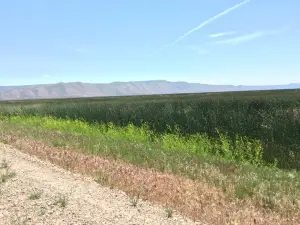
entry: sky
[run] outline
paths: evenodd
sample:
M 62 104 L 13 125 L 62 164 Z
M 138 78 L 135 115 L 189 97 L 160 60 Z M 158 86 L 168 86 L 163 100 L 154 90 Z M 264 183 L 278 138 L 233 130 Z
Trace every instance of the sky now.
M 200 0 L 111 0 L 107 1 L 89 0 L 0 0 L 0 86 L 68 82 L 76 82 L 107 83 L 117 81 L 164 80 L 175 81 L 182 81 L 213 84 L 254 85 L 263 85 L 300 83 L 300 0 L 212 0 L 208 1 Z

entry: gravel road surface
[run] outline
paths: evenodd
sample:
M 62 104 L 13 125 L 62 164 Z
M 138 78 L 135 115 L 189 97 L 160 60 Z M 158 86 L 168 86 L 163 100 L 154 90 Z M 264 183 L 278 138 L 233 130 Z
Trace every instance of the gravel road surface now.
M 57 225 L 62 224 L 110 224 L 115 225 L 120 224 L 124 225 L 135 224 L 197 224 L 174 213 L 172 218 L 167 218 L 167 213 L 165 208 L 150 203 L 145 201 L 139 200 L 136 207 L 132 206 L 132 199 L 124 193 L 120 191 L 101 186 L 90 178 L 86 177 L 66 171 L 52 164 L 37 159 L 7 145 L 0 144 L 0 157 L 1 163 L 0 176 L 2 173 L 0 184 L 0 224 L 53 224 Z M 5 168 L 10 165 L 10 168 Z

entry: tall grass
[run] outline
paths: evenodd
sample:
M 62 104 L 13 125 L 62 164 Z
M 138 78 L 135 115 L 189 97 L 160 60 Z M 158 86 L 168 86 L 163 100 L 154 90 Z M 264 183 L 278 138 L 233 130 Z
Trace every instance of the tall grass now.
M 123 127 L 119 127 L 111 123 L 105 124 L 90 124 L 82 120 L 59 119 L 53 117 L 29 116 L 4 116 L 0 122 L 0 134 L 12 133 L 17 136 L 42 140 L 57 147 L 68 147 L 89 154 L 122 161 L 142 167 L 149 168 L 162 172 L 177 174 L 191 179 L 203 181 L 220 188 L 231 197 L 241 199 L 250 198 L 262 206 L 282 211 L 299 210 L 300 204 L 300 174 L 294 171 L 285 171 L 277 169 L 272 165 L 268 165 L 263 158 L 263 151 L 260 141 L 238 136 L 233 140 L 217 130 L 219 137 L 213 138 L 203 134 L 194 134 L 182 136 L 178 128 L 161 134 L 154 133 L 145 123 L 140 128 L 131 124 Z
M 83 136 L 92 138 L 103 137 L 110 138 L 116 141 L 127 141 L 133 143 L 141 143 L 149 149 L 159 146 L 163 151 L 167 151 L 174 154 L 180 152 L 188 154 L 194 157 L 213 157 L 218 160 L 226 162 L 234 162 L 246 164 L 251 164 L 257 166 L 262 166 L 268 164 L 263 159 L 263 150 L 259 141 L 250 139 L 247 137 L 236 136 L 234 140 L 229 139 L 226 135 L 219 133 L 219 138 L 212 138 L 204 134 L 197 134 L 182 136 L 179 131 L 178 128 L 171 132 L 161 134 L 157 134 L 152 131 L 147 124 L 144 123 L 141 127 L 137 127 L 130 123 L 126 126 L 122 127 L 115 126 L 113 123 L 103 124 L 89 124 L 81 120 L 57 119 L 53 117 L 27 116 L 12 116 L 6 119 L 9 123 L 19 125 L 30 126 L 58 132 L 75 136 Z
M 89 123 L 107 124 L 111 123 L 118 127 L 125 127 L 131 124 L 140 128 L 146 123 L 149 129 L 155 133 L 172 133 L 177 129 L 182 136 L 205 135 L 211 138 L 219 138 L 219 132 L 223 134 L 235 144 L 237 136 L 260 141 L 263 149 L 263 160 L 270 163 L 277 159 L 279 168 L 292 169 L 300 169 L 300 116 L 300 96 L 298 90 L 284 91 L 243 92 L 231 93 L 154 96 L 141 96 L 118 98 L 82 99 L 27 101 L 17 103 L 9 102 L 0 104 L 0 111 L 8 115 L 17 115 L 52 116 L 56 118 L 81 119 Z

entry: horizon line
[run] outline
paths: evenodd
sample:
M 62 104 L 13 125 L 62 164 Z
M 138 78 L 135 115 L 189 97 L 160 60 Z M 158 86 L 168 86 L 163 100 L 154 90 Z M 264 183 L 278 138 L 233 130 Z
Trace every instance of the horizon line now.
M 16 84 L 0 85 L 0 87 L 21 87 L 43 85 L 48 85 L 67 84 L 73 83 L 90 84 L 105 84 L 124 83 L 129 83 L 148 82 L 159 82 L 178 83 L 197 84 L 207 85 L 222 86 L 270 86 L 274 86 L 293 85 L 300 85 L 300 81 L 299 83 L 295 82 L 286 83 L 270 84 L 227 84 L 223 83 L 215 84 L 217 83 L 196 82 L 180 80 L 174 81 L 167 80 L 161 79 L 154 79 L 152 80 L 141 80 L 121 81 L 101 82 L 92 82 L 74 81 L 60 82 L 46 83 L 26 84 Z

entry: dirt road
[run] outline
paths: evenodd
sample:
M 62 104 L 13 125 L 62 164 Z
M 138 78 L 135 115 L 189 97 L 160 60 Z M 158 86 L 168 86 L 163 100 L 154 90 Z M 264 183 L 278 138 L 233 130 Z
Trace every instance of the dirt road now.
M 174 213 L 171 218 L 167 218 L 167 212 L 165 208 L 140 200 L 137 203 L 136 207 L 133 206 L 134 201 L 122 192 L 101 186 L 89 178 L 63 170 L 47 162 L 43 162 L 35 157 L 27 155 L 9 146 L 0 143 L 0 160 L 7 160 L 1 163 L 0 175 L 6 174 L 0 182 L 0 224 L 89 224 L 149 224 L 153 225 L 158 224 L 197 224 Z M 7 168 L 7 161 L 11 164 L 11 168 Z

